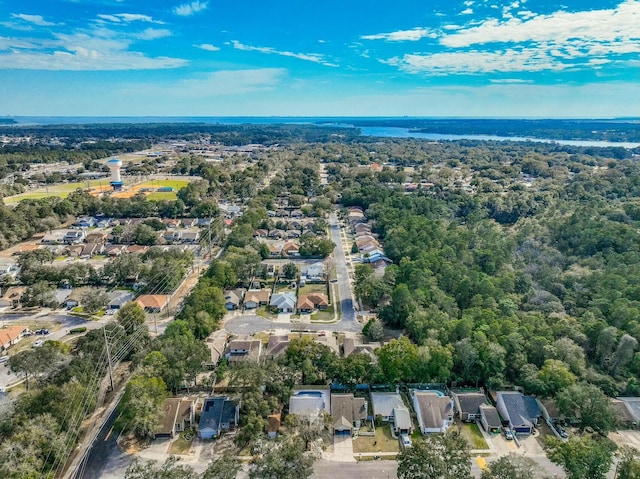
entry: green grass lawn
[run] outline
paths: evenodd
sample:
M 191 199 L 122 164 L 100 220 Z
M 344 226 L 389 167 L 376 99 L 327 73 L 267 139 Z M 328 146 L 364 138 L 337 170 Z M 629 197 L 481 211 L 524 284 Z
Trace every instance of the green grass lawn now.
M 377 426 L 375 436 L 360 436 L 353 441 L 353 449 L 354 453 L 396 452 L 399 452 L 400 448 L 398 439 L 394 439 L 391 434 L 390 427 L 387 423 L 384 426 L 378 427 Z
M 191 431 L 187 431 L 180 434 L 171 444 L 169 450 L 169 454 L 173 454 L 182 455 L 188 454 L 194 438 L 195 434 Z M 185 435 L 191 439 L 189 440 L 185 439 Z
M 465 423 L 460 426 L 457 426 L 469 443 L 472 449 L 490 449 L 480 430 L 478 425 L 475 423 Z
M 332 306 L 330 304 L 329 308 L 323 311 L 318 311 L 311 315 L 311 322 L 326 322 L 334 320 L 334 311 Z
M 152 201 L 172 201 L 177 199 L 177 193 L 175 192 L 153 192 L 151 193 L 150 193 L 146 196 L 147 200 Z
M 318 293 L 327 294 L 327 289 L 325 284 L 312 284 L 308 283 L 304 286 L 299 289 L 299 294 L 305 294 Z

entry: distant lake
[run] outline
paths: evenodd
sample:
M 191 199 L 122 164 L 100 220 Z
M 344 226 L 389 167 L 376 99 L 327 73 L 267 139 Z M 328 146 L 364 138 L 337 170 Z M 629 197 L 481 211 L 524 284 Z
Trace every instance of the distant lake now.
M 487 135 L 461 135 L 429 133 L 424 133 L 413 131 L 407 128 L 393 127 L 359 127 L 363 136 L 373 136 L 395 138 L 415 138 L 436 141 L 472 140 L 485 141 L 503 141 L 526 142 L 549 143 L 556 143 L 561 145 L 587 147 L 620 147 L 630 149 L 640 147 L 640 143 L 578 140 L 568 140 L 521 137 L 514 136 L 510 137 Z M 339 126 L 352 127 L 354 126 L 345 124 L 332 126 Z

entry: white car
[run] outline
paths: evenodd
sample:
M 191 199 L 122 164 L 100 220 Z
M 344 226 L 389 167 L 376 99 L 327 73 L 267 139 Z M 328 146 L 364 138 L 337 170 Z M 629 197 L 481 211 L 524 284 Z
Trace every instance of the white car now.
M 403 448 L 411 448 L 412 446 L 412 442 L 410 437 L 406 434 L 401 434 L 400 438 L 401 442 Z
M 41 347 L 44 343 L 44 341 L 42 340 L 37 340 L 33 345 L 32 347 L 35 348 Z
M 1 357 L 0 358 L 0 363 L 6 363 L 9 359 L 9 357 L 7 356 L 3 356 Z

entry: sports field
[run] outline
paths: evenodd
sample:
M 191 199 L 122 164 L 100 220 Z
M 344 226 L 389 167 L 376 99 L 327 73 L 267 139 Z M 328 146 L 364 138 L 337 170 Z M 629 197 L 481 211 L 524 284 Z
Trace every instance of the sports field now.
M 79 188 L 85 189 L 89 188 L 90 192 L 94 194 L 111 191 L 111 187 L 109 184 L 109 177 L 97 180 L 91 180 L 83 182 L 52 185 L 47 188 L 42 188 L 9 197 L 3 198 L 5 205 L 14 205 L 24 199 L 38 199 L 56 196 L 63 198 L 67 197 L 69 194 Z M 155 179 L 129 186 L 125 184 L 126 190 L 113 193 L 112 196 L 118 198 L 125 198 L 132 197 L 142 189 L 154 190 L 147 193 L 148 200 L 175 200 L 177 191 L 185 187 L 189 182 L 189 180 L 177 179 Z M 161 187 L 170 187 L 174 188 L 174 192 L 157 192 L 156 190 Z

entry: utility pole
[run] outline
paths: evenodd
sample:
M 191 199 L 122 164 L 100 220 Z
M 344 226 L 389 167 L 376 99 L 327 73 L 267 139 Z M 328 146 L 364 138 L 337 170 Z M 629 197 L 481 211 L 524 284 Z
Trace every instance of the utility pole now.
M 208 233 L 209 239 L 208 243 L 209 255 L 209 261 L 213 260 L 212 259 L 212 243 L 213 239 L 212 237 L 211 226 L 213 221 L 213 217 L 209 217 L 208 229 Z
M 111 390 L 113 391 L 114 390 L 114 386 L 113 375 L 112 366 L 109 343 L 107 337 L 106 331 L 106 327 L 103 327 L 103 331 L 106 348 L 108 363 L 108 367 Z

